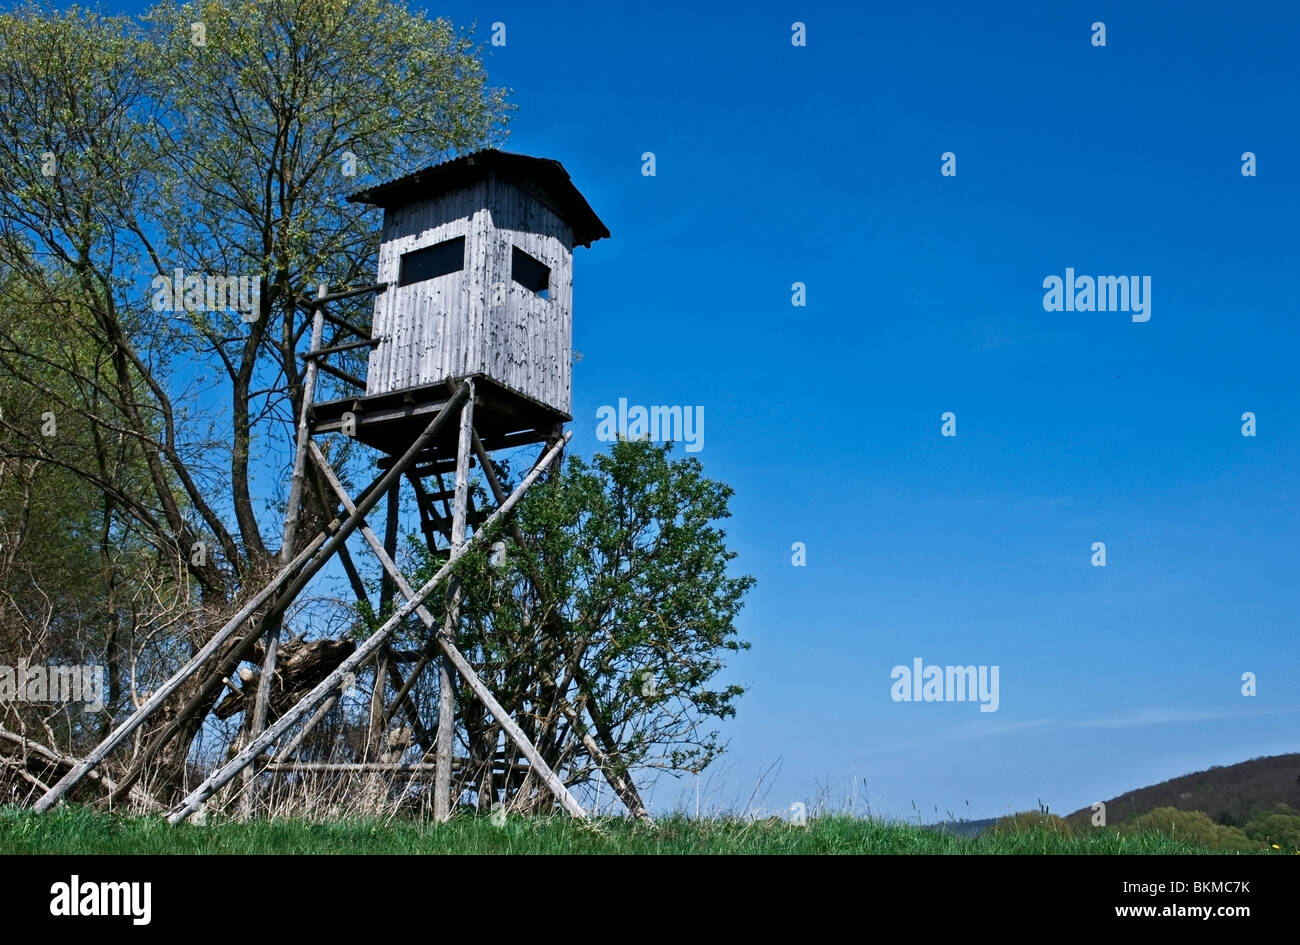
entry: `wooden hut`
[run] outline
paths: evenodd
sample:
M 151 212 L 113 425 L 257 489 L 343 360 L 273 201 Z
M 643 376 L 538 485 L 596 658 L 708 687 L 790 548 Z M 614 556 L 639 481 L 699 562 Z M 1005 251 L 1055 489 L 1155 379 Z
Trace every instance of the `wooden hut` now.
M 354 421 L 356 438 L 391 453 L 399 451 L 445 401 L 449 382 L 475 377 L 477 427 L 489 449 L 540 441 L 571 419 L 573 250 L 610 235 L 558 161 L 486 149 L 350 195 L 349 200 L 381 207 L 384 212 L 376 280 L 388 288 L 376 296 L 365 395 L 313 405 L 313 429 L 325 433 Z

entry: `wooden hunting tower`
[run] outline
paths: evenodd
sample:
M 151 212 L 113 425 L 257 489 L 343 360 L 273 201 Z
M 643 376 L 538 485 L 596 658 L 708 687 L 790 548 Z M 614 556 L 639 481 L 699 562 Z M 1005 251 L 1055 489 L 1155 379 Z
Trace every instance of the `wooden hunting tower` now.
M 316 431 L 324 431 L 347 410 L 355 417 L 357 439 L 390 453 L 399 451 L 423 425 L 418 418 L 445 400 L 448 382 L 469 377 L 476 378 L 478 428 L 490 449 L 544 440 L 571 417 L 571 382 L 573 250 L 610 235 L 558 161 L 486 149 L 356 193 L 347 199 L 384 208 L 377 281 L 388 288 L 376 297 L 365 396 L 315 406 Z
M 337 768 L 432 777 L 433 815 L 444 820 L 468 791 L 484 811 L 506 795 L 539 782 L 576 818 L 586 814 L 551 765 L 488 688 L 479 665 L 456 645 L 462 590 L 451 572 L 461 556 L 507 526 L 514 508 L 534 482 L 557 464 L 570 435 L 561 428 L 571 417 L 572 251 L 610 235 L 557 161 L 487 150 L 434 166 L 347 198 L 384 208 L 377 283 L 297 300 L 313 312 L 297 432 L 278 573 L 261 590 L 243 595 L 241 608 L 192 658 L 39 800 L 35 809 L 46 811 L 197 675 L 206 693 L 232 687 L 245 720 L 238 752 L 173 808 L 168 820 L 179 823 L 242 772 L 245 811 L 255 809 L 259 775 L 278 776 L 335 767 L 300 755 L 302 740 L 350 690 L 360 669 L 374 663 L 366 754 Z M 304 681 L 300 690 L 276 694 L 289 675 L 277 672 L 280 633 L 286 610 L 311 579 L 337 554 L 359 601 L 385 620 L 360 644 L 337 647 L 329 675 Z M 381 474 L 354 500 L 314 438 L 342 433 L 389 454 L 375 460 Z M 418 588 L 402 575 L 396 564 L 403 481 L 414 491 L 422 529 L 438 571 Z M 494 450 L 544 441 L 542 453 L 512 491 L 500 481 L 489 454 Z M 354 532 L 364 538 L 383 572 L 378 601 L 373 601 L 345 543 Z M 332 303 L 374 293 L 376 297 L 370 330 L 328 310 Z M 594 757 L 634 814 L 648 818 L 633 785 L 602 752 Z M 394 650 L 389 640 L 414 617 L 423 625 L 427 637 L 417 650 Z M 257 686 L 234 687 L 230 676 L 263 640 Z M 430 685 L 436 667 L 437 724 L 423 720 L 411 687 Z M 317 402 L 315 393 L 320 372 L 356 389 L 350 396 Z M 476 463 L 497 508 L 478 508 L 470 493 L 470 467 Z M 367 377 L 360 378 L 330 358 L 369 348 Z M 365 520 L 383 501 L 388 509 L 382 540 Z M 405 740 L 384 741 L 384 729 L 399 719 L 411 722 Z M 299 523 L 330 520 L 312 540 L 298 536 Z M 471 755 L 454 758 L 458 717 Z M 324 519 L 302 516 L 306 496 L 314 494 Z M 471 712 L 491 718 L 498 729 L 470 728 Z M 393 758 L 375 756 L 376 746 L 402 744 Z M 455 677 L 475 699 L 457 702 Z M 417 747 L 416 761 L 400 761 L 400 755 Z M 527 540 L 516 525 L 512 537 L 522 546 Z

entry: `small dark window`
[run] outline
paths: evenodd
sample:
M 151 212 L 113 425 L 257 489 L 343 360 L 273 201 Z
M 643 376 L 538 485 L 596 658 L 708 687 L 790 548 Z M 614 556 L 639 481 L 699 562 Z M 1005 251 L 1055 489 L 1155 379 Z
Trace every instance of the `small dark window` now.
M 464 269 L 465 238 L 462 236 L 401 255 L 398 285 L 404 286 L 434 278 Z
M 512 263 L 512 279 L 543 298 L 549 298 L 549 283 L 551 270 L 543 263 L 521 250 L 517 246 L 513 248 Z

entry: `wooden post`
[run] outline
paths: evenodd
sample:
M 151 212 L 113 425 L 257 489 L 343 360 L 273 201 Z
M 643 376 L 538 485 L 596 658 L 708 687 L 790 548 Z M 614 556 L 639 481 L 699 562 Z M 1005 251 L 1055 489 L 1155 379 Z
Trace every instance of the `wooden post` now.
M 314 391 L 318 370 L 317 352 L 323 341 L 323 304 L 320 300 L 327 294 L 327 285 L 322 283 L 318 285 L 318 296 L 314 311 L 307 364 L 304 375 L 302 400 L 297 431 L 294 462 L 279 558 L 283 565 L 291 558 L 302 500 L 308 438 L 310 434 L 309 411 L 314 399 Z M 248 728 L 249 738 L 255 738 L 265 727 L 274 679 L 283 620 L 281 615 L 276 615 L 267 626 L 264 645 L 264 657 L 258 684 L 251 722 Z M 256 789 L 251 768 L 244 771 L 241 808 L 244 818 L 249 818 L 254 814 Z
M 278 650 L 282 625 L 282 616 L 277 614 L 267 627 L 264 644 L 264 657 L 256 692 L 251 722 L 248 728 L 249 737 L 256 737 L 265 726 L 277 662 Z M 242 782 L 241 813 L 246 820 L 254 815 L 256 787 L 252 770 L 245 769 Z
M 437 821 L 445 821 L 453 811 L 453 799 L 451 795 L 451 763 L 455 725 L 455 706 L 450 661 L 444 657 L 439 662 L 439 710 L 435 757 L 434 816 Z M 453 515 L 450 542 L 453 556 L 458 554 L 465 540 L 468 494 L 468 480 L 474 407 L 473 382 L 469 381 L 471 393 L 461 410 L 455 478 Z M 459 582 L 452 578 L 447 601 L 443 631 L 445 637 L 455 640 L 459 617 L 459 608 L 462 592 Z
M 509 512 L 556 458 L 569 438 L 569 434 L 549 449 L 509 497 L 459 549 L 453 547 L 449 560 L 386 622 L 323 680 L 217 772 L 210 776 L 177 805 L 167 820 L 173 825 L 187 818 L 205 801 L 224 786 L 338 687 L 343 678 L 369 659 L 383 642 L 413 613 L 423 608 L 423 603 L 450 575 L 459 558 Z M 440 636 L 439 646 L 520 746 L 561 803 L 575 818 L 586 819 L 586 813 L 544 762 L 522 732 L 486 688 L 468 663 L 451 642 Z M 360 524 L 357 516 L 349 516 L 349 522 Z M 320 454 L 313 448 L 313 457 Z
M 370 701 L 367 754 L 375 751 L 383 733 L 386 716 L 384 698 L 388 680 L 388 645 L 380 647 L 375 666 L 375 680 Z M 398 534 L 398 521 L 400 506 L 400 480 L 394 483 L 388 497 L 384 542 L 384 548 L 390 557 L 395 557 Z M 396 588 L 390 577 L 385 573 L 381 585 L 378 615 L 382 618 L 392 603 Z
M 297 427 L 295 453 L 280 555 L 281 563 L 291 558 L 296 531 L 299 508 L 302 499 L 308 441 L 310 436 L 309 411 L 314 399 L 314 391 L 318 370 L 318 358 L 310 357 L 305 368 L 301 409 Z M 314 354 L 321 346 L 323 338 L 323 299 L 326 295 L 327 286 L 322 282 L 318 287 L 318 297 L 315 304 L 309 352 Z

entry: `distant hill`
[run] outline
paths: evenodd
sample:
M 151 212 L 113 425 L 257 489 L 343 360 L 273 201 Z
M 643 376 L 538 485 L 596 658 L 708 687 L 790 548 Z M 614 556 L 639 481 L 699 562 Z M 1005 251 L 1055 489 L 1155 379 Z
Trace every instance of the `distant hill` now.
M 996 822 L 996 817 L 978 820 L 946 821 L 928 825 L 928 829 L 955 836 L 970 837 L 977 837 Z
M 1120 824 L 1155 808 L 1167 806 L 1189 811 L 1202 811 L 1218 823 L 1236 827 L 1245 824 L 1253 813 L 1272 809 L 1283 802 L 1300 811 L 1300 752 L 1254 759 L 1229 766 L 1217 766 L 1129 792 L 1105 801 L 1108 826 Z M 1075 827 L 1088 826 L 1093 812 L 1087 807 L 1064 817 Z

